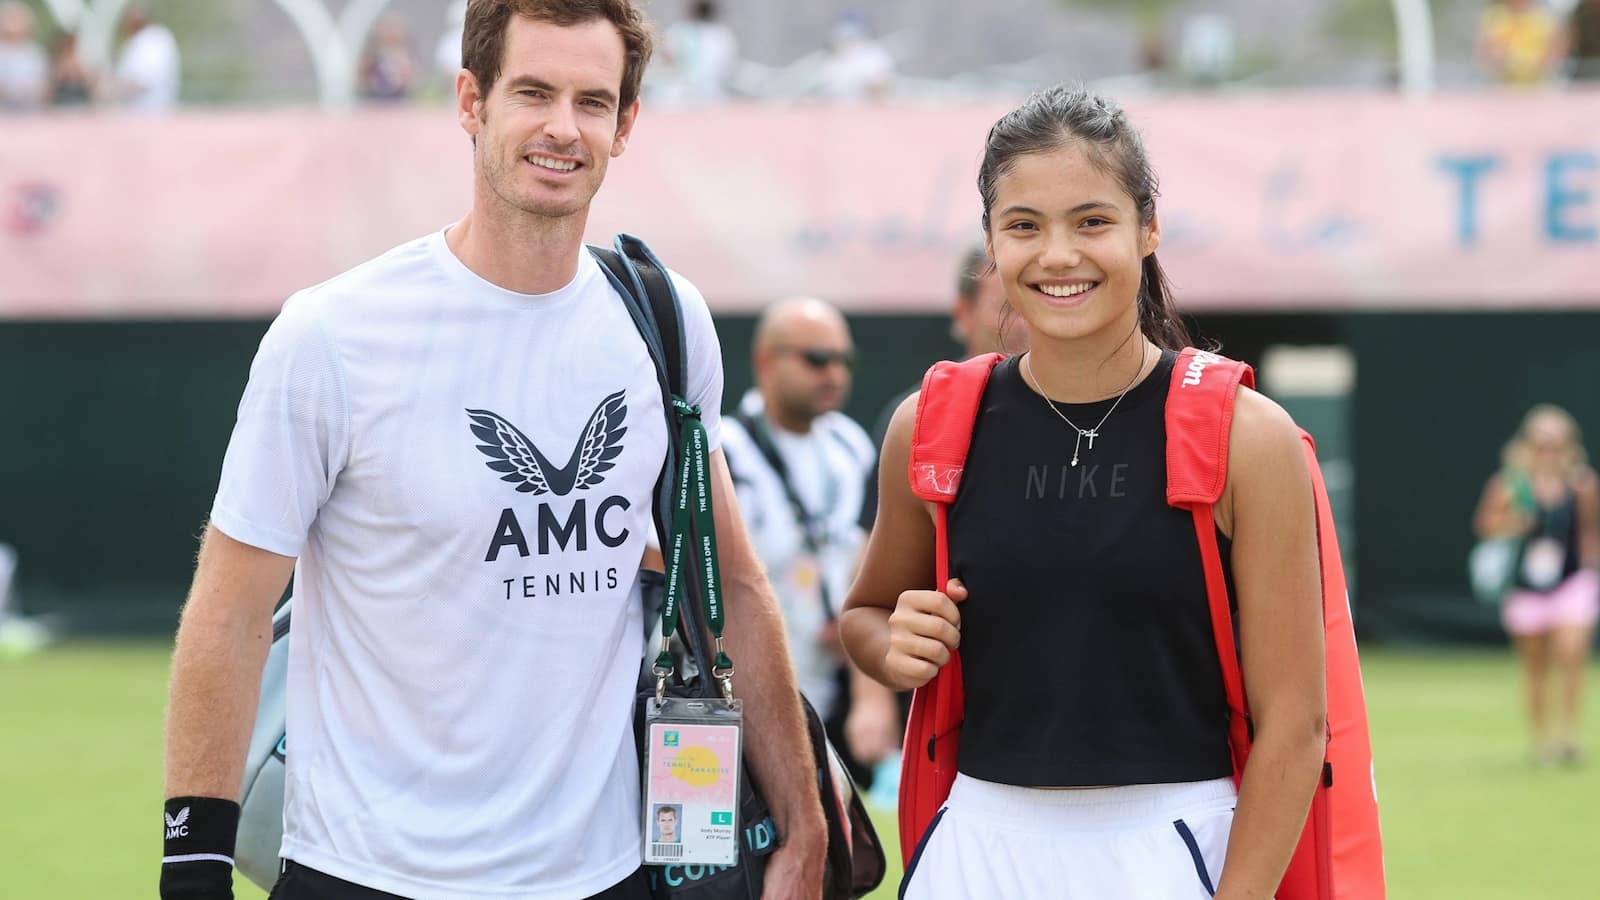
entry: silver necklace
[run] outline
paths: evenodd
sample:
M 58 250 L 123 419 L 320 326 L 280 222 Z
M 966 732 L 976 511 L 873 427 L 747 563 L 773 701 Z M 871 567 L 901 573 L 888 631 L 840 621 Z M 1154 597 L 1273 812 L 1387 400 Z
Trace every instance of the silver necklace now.
M 1095 438 L 1099 437 L 1099 430 L 1138 380 L 1143 371 L 1146 358 L 1145 346 L 1142 342 L 1140 365 L 1128 383 L 1102 418 L 1094 427 L 1087 429 L 1080 428 L 1055 406 L 1031 371 L 1030 353 L 1022 358 L 1021 365 L 1027 378 L 1050 409 L 1077 433 L 1071 465 L 1075 468 L 1080 462 L 1079 450 L 1083 439 L 1087 438 L 1089 442 L 1088 449 L 1092 450 Z

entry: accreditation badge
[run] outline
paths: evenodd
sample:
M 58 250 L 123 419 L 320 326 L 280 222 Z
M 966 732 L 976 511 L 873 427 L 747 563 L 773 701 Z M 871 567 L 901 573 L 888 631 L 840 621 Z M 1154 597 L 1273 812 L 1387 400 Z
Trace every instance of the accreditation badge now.
M 742 700 L 665 697 L 662 701 L 649 700 L 646 709 L 647 736 L 643 798 L 644 864 L 696 864 L 735 865 L 738 859 L 738 821 L 742 739 Z

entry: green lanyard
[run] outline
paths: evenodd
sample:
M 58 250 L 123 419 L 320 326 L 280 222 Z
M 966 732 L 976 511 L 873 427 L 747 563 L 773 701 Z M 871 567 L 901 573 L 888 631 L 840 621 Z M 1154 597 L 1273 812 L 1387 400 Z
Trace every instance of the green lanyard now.
M 723 649 L 724 613 L 721 592 L 720 569 L 717 554 L 707 445 L 709 436 L 701 420 L 700 408 L 674 396 L 672 401 L 681 436 L 680 454 L 681 463 L 676 486 L 674 512 L 667 556 L 666 590 L 662 613 L 662 646 L 654 665 L 658 700 L 664 696 L 665 679 L 675 668 L 669 642 L 677 627 L 680 600 L 684 587 L 683 568 L 685 551 L 691 540 L 691 520 L 699 552 L 706 618 L 715 640 L 716 654 L 711 675 L 720 683 L 725 699 L 732 700 L 733 663 Z

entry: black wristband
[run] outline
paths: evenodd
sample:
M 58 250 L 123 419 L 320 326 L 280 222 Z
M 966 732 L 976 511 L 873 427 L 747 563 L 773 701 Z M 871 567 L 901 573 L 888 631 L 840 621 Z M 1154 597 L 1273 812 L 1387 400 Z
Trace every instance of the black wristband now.
M 232 900 L 233 855 L 240 816 L 240 804 L 228 800 L 204 797 L 179 797 L 166 800 L 164 815 L 164 848 L 160 881 L 160 897 L 164 900 Z

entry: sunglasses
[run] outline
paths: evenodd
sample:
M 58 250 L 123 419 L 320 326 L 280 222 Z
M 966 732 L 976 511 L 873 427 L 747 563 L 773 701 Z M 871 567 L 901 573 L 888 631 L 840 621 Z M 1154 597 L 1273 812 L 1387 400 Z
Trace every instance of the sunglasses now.
M 837 351 L 817 348 L 798 348 L 787 347 L 779 348 L 779 352 L 800 356 L 810 367 L 817 369 L 824 369 L 835 363 L 841 364 L 847 369 L 852 369 L 856 362 L 856 353 L 852 350 Z

